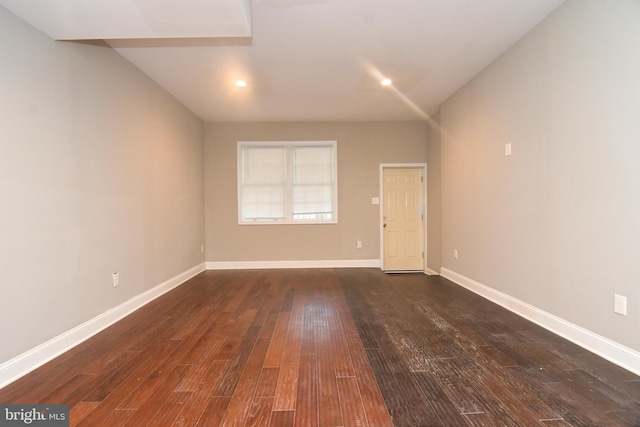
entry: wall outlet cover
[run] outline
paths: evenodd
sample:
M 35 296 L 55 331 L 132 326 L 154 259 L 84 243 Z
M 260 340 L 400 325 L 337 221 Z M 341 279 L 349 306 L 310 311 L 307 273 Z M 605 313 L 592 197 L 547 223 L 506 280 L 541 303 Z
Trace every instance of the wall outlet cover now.
M 624 296 L 620 296 L 622 295 L 615 294 L 614 297 L 614 312 L 623 315 L 627 316 L 627 298 Z

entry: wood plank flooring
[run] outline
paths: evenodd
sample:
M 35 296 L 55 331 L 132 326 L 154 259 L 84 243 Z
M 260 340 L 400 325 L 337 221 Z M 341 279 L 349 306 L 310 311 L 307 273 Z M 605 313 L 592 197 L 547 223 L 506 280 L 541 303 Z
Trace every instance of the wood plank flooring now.
M 402 426 L 640 426 L 640 378 L 443 279 L 419 274 L 387 275 L 376 269 L 303 269 L 293 270 L 211 271 L 203 273 L 30 374 L 0 390 L 0 403 L 63 403 L 71 405 L 71 426 L 91 426 Z

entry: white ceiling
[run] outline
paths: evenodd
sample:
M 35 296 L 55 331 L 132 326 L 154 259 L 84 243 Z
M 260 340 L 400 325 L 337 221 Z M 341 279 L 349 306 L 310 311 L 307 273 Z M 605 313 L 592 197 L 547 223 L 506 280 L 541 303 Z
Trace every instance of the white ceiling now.
M 251 35 L 251 7 L 250 0 L 43 0 L 0 0 L 0 4 L 52 38 L 58 40 L 132 39 L 149 38 L 222 37 Z
M 415 120 L 435 112 L 441 103 L 534 27 L 564 0 L 252 0 L 210 0 L 0 0 L 1 4 L 55 39 L 104 38 L 120 54 L 147 74 L 205 121 L 336 121 Z M 393 79 L 393 86 L 385 88 L 379 85 L 378 77 L 383 75 Z M 233 84 L 238 79 L 247 80 L 248 86 L 240 89 Z

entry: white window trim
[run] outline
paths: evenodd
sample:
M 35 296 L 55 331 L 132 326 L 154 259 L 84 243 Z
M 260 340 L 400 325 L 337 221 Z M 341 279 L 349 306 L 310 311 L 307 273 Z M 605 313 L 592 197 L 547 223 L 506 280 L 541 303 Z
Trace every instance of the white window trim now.
M 238 141 L 237 144 L 237 208 L 238 225 L 303 225 L 326 224 L 338 224 L 338 183 L 337 140 L 318 140 L 316 141 Z M 327 220 L 285 220 L 263 221 L 247 221 L 242 219 L 242 170 L 241 163 L 243 147 L 293 147 L 296 146 L 332 146 L 333 150 L 334 180 L 334 196 L 333 204 L 335 213 L 334 218 Z M 290 198 L 291 194 L 286 194 L 285 197 Z

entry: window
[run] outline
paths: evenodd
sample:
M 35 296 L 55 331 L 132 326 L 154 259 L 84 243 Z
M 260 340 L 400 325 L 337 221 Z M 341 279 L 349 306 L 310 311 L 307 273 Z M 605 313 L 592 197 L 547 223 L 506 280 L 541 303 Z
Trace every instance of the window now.
M 309 141 L 307 142 L 238 142 L 238 216 L 240 224 L 287 224 L 310 223 L 337 223 L 337 141 Z

